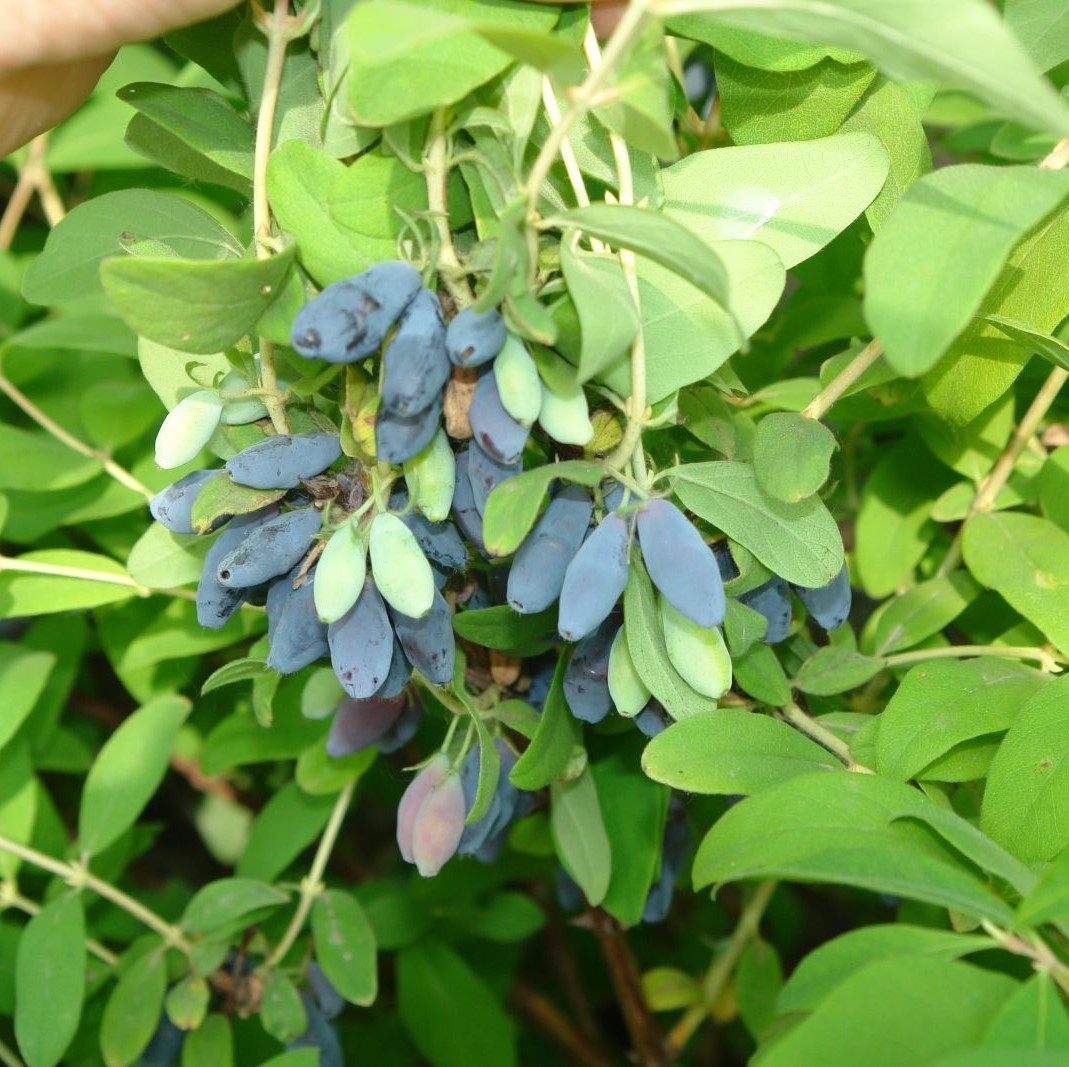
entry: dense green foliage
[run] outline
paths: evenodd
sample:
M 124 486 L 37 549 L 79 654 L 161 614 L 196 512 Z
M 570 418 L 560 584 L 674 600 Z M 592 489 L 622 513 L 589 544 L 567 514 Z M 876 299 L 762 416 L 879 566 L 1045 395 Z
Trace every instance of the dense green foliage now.
M 1069 22 L 1062 0 L 634 0 L 599 46 L 587 7 L 505 0 L 319 0 L 294 13 L 280 0 L 123 50 L 81 112 L 6 162 L 4 180 L 41 195 L 4 213 L 0 278 L 0 1061 L 11 1064 L 333 1067 L 341 1062 L 486 1067 L 533 1062 L 765 1065 L 1056 1065 L 1069 1054 L 1069 405 L 1060 390 L 1069 376 Z M 397 259 L 421 275 L 358 357 L 328 352 L 321 290 Z M 418 380 L 390 378 L 421 299 L 424 332 L 441 345 L 433 319 L 499 310 L 509 334 L 485 358 L 467 345 Z M 387 669 L 412 673 L 401 696 L 353 681 L 372 653 L 334 647 L 355 604 L 376 613 Z M 330 536 L 300 607 L 309 659 L 281 674 L 279 595 L 300 584 L 311 539 Z M 284 566 L 260 549 L 237 561 L 261 568 L 226 602 L 243 524 L 275 519 L 303 525 Z M 298 476 L 263 474 L 257 443 L 290 433 L 323 455 Z M 179 534 L 150 518 L 147 501 L 181 477 L 228 463 L 195 484 Z M 432 570 L 412 515 L 438 536 L 452 508 L 462 559 Z M 363 742 L 341 736 L 346 691 L 387 718 Z M 431 444 L 402 458 L 386 428 L 420 408 Z M 418 622 L 445 619 L 449 656 L 419 661 Z M 206 580 L 226 610 L 202 627 Z

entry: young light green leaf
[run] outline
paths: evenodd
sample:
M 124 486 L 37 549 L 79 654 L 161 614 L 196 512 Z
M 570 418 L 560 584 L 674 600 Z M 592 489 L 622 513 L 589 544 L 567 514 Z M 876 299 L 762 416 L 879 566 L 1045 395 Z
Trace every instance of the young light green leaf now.
M 209 546 L 205 540 L 194 535 L 174 534 L 161 525 L 153 523 L 133 546 L 127 559 L 127 570 L 134 581 L 148 588 L 161 589 L 171 589 L 198 581 L 203 569 L 203 562 Z
M 650 778 L 686 792 L 728 795 L 749 795 L 793 777 L 819 770 L 838 770 L 842 765 L 824 749 L 784 723 L 766 716 L 736 711 L 718 710 L 689 717 L 674 724 L 649 742 L 642 756 L 642 769 Z
M 282 289 L 294 257 L 293 245 L 266 259 L 199 261 L 165 257 L 111 257 L 100 264 L 100 277 L 106 293 L 123 319 L 140 335 L 183 352 L 210 354 L 234 345 L 254 329 L 258 321 Z
M 865 260 L 865 315 L 870 326 L 883 345 L 886 360 L 898 373 L 914 378 L 934 366 L 965 327 L 1000 274 L 1013 247 L 1035 225 L 1069 195 L 1069 174 L 1026 166 L 998 167 L 965 164 L 941 169 L 916 181 L 906 192 L 869 247 Z
M 100 1026 L 100 1047 L 106 1067 L 125 1067 L 136 1062 L 149 1043 L 158 1024 L 163 1007 L 167 981 L 166 954 L 161 945 L 142 954 L 122 975 L 108 998 Z
M 250 679 L 254 679 L 266 674 L 270 670 L 264 660 L 248 657 L 230 661 L 214 671 L 203 684 L 201 688 L 202 695 L 232 684 Z
M 832 432 L 819 421 L 789 412 L 767 414 L 758 424 L 753 444 L 753 460 L 755 476 L 759 487 L 771 496 L 787 503 L 795 503 L 815 494 L 828 479 L 831 455 L 839 447 Z
M 612 851 L 602 815 L 595 781 L 588 767 L 576 778 L 566 781 L 556 781 L 550 784 L 550 826 L 557 854 L 565 869 L 580 888 L 591 906 L 596 908 L 604 899 L 610 884 L 612 869 Z
M 798 670 L 793 681 L 794 686 L 803 692 L 820 696 L 829 696 L 847 692 L 864 684 L 870 680 L 884 668 L 884 661 L 878 658 L 865 656 L 846 647 L 831 645 L 819 649 L 804 661 Z
M 581 741 L 582 733 L 580 724 L 569 711 L 563 692 L 563 678 L 567 663 L 565 657 L 559 657 L 542 713 L 530 744 L 510 771 L 509 779 L 517 788 L 528 790 L 543 788 L 551 783 L 564 771 L 572 757 L 573 750 Z
M 500 775 L 501 758 L 488 727 L 478 712 L 471 709 L 471 720 L 475 727 L 479 748 L 478 771 L 478 782 L 475 798 L 465 820 L 465 825 L 470 825 L 482 819 L 488 812 L 496 792 Z
M 83 483 L 98 474 L 102 467 L 98 459 L 77 454 L 44 432 L 26 430 L 3 423 L 0 427 L 0 452 L 5 458 L 0 474 L 0 489 L 26 490 L 37 492 L 66 489 Z
M 1058 0 L 1006 0 L 1004 14 L 1007 25 L 1020 40 L 1040 70 L 1047 71 L 1069 59 L 1069 10 Z
M 4 711 L 0 721 L 0 750 L 11 740 L 33 710 L 43 692 L 57 661 L 56 655 L 50 652 L 25 649 L 4 641 L 0 646 L 0 689 L 4 694 Z
M 0 615 L 7 617 L 40 615 L 71 610 L 86 609 L 129 598 L 135 595 L 137 587 L 121 565 L 108 557 L 80 550 L 62 549 L 45 549 L 22 554 L 17 560 L 28 570 L 5 570 L 0 564 Z M 37 573 L 31 569 L 41 565 L 45 572 Z
M 235 871 L 237 877 L 273 881 L 311 844 L 316 840 L 326 823 L 334 804 L 333 796 L 310 796 L 291 781 L 273 794 L 254 820 L 249 838 Z
M 555 604 L 541 613 L 526 615 L 517 613 L 508 604 L 458 612 L 454 617 L 454 629 L 458 635 L 486 648 L 507 651 L 521 651 L 535 648 L 544 649 L 557 640 L 557 608 Z
M 842 540 L 834 520 L 817 496 L 794 504 L 788 504 L 765 495 L 758 486 L 753 466 L 731 460 L 683 465 L 677 472 L 676 493 L 686 507 L 748 549 L 767 567 L 787 581 L 814 588 L 827 584 L 837 575 L 843 564 Z
M 983 320 L 991 324 L 999 331 L 1016 342 L 1022 347 L 1041 356 L 1058 367 L 1069 370 L 1069 347 L 1062 341 L 1024 323 L 997 314 L 989 313 L 982 316 Z
M 53 899 L 29 920 L 19 940 L 15 962 L 15 996 L 14 1029 L 19 1048 L 28 1067 L 56 1067 L 61 1061 L 78 1027 L 84 999 L 86 966 L 85 927 L 82 898 L 77 892 L 68 892 Z
M 1069 572 L 1069 533 L 1043 517 L 1014 512 L 976 514 L 966 522 L 963 544 L 963 555 L 971 572 L 981 584 L 1000 593 L 1012 606 L 1037 627 L 1062 653 L 1069 653 L 1069 615 L 1065 612 L 1066 576 Z
M 203 934 L 218 930 L 263 909 L 274 909 L 289 901 L 289 894 L 267 883 L 253 879 L 236 877 L 220 879 L 209 883 L 199 890 L 188 903 L 181 919 L 181 925 L 188 933 Z
M 964 571 L 957 571 L 944 578 L 935 578 L 914 587 L 894 599 L 874 616 L 870 638 L 868 625 L 861 641 L 862 650 L 870 654 L 882 656 L 915 646 L 948 626 L 981 592 L 975 581 Z
M 83 791 L 78 824 L 80 850 L 91 855 L 101 851 L 118 838 L 133 824 L 164 778 L 179 729 L 191 710 L 190 701 L 178 696 L 165 694 L 142 706 L 123 722 L 105 743 L 88 774 Z

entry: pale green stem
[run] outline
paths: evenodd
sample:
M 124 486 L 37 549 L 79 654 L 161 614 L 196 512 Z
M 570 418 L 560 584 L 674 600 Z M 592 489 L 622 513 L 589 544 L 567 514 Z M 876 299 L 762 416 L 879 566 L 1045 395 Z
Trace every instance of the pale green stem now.
M 6 883 L 0 886 L 0 913 L 8 906 L 31 916 L 38 914 L 41 909 L 40 905 L 19 893 L 13 883 Z M 86 949 L 108 966 L 113 968 L 118 962 L 118 957 L 99 942 L 92 939 L 85 939 Z
M 870 769 L 855 762 L 848 745 L 837 736 L 811 717 L 796 704 L 792 703 L 782 706 L 779 710 L 784 719 L 800 731 L 819 743 L 843 762 L 849 770 L 861 773 L 872 773 Z
M 677 1056 L 709 1015 L 721 995 L 736 967 L 744 949 L 758 934 L 760 921 L 777 887 L 777 881 L 761 882 L 744 908 L 728 943 L 722 952 L 715 956 L 702 982 L 702 1001 L 688 1009 L 667 1035 L 666 1044 L 670 1056 Z
M 322 879 L 352 799 L 357 783 L 353 781 L 348 783 L 339 794 L 316 851 L 309 873 L 300 883 L 300 896 L 296 910 L 282 938 L 259 970 L 270 971 L 283 960 L 302 930 L 315 901 L 325 888 Z
M 105 898 L 160 935 L 168 945 L 189 956 L 190 948 L 179 927 L 172 925 L 151 910 L 110 883 L 95 876 L 82 863 L 61 861 L 30 847 L 0 836 L 0 851 L 14 855 L 35 866 L 58 876 L 73 888 L 90 890 Z
M 7 1067 L 25 1067 L 22 1060 L 17 1056 L 15 1052 L 0 1040 L 0 1063 Z
M 474 297 L 466 278 L 452 239 L 448 210 L 447 187 L 449 168 L 447 117 L 445 109 L 438 109 L 432 116 L 423 170 L 425 177 L 428 199 L 428 213 L 434 224 L 438 238 L 438 262 L 441 278 L 458 309 L 473 304 Z
M 882 345 L 874 339 L 866 345 L 836 376 L 801 413 L 803 417 L 820 420 L 830 407 L 842 397 L 882 355 Z
M 980 924 L 984 930 L 1000 947 L 1009 952 L 1032 960 L 1035 967 L 1038 971 L 1049 974 L 1063 992 L 1069 994 L 1069 967 L 1061 961 L 1050 947 L 1036 934 L 1032 933 L 1028 937 L 1015 935 L 1001 928 L 989 920 L 983 919 Z
M 885 665 L 890 668 L 903 666 L 935 659 L 985 656 L 1038 662 L 1044 671 L 1051 672 L 1058 670 L 1056 666 L 1069 664 L 1069 659 L 1056 655 L 1046 648 L 1026 646 L 972 645 L 952 645 L 942 647 L 910 651 L 883 657 Z
M 273 11 L 263 26 L 268 42 L 268 47 L 263 86 L 257 122 L 254 159 L 253 212 L 254 241 L 258 259 L 270 258 L 271 216 L 267 192 L 267 173 L 272 144 L 275 118 L 288 40 L 289 0 L 275 0 Z M 262 336 L 259 343 L 260 384 L 263 389 L 264 403 L 277 433 L 289 433 L 289 426 L 285 405 L 279 400 L 274 344 Z
M 970 518 L 979 513 L 989 511 L 1014 471 L 1018 459 L 1056 399 L 1069 377 L 1069 371 L 1056 367 L 1051 372 L 1016 428 L 1009 442 L 989 474 L 980 485 L 967 516 L 959 528 L 937 573 L 938 577 L 944 577 L 951 572 L 960 560 L 965 526 Z
M 76 438 L 53 420 L 11 382 L 4 375 L 0 374 L 0 390 L 6 395 L 30 418 L 60 442 L 77 453 L 100 462 L 105 472 L 116 481 L 125 487 L 141 495 L 147 500 L 151 500 L 154 494 L 134 476 L 113 461 L 106 451 L 95 449 Z

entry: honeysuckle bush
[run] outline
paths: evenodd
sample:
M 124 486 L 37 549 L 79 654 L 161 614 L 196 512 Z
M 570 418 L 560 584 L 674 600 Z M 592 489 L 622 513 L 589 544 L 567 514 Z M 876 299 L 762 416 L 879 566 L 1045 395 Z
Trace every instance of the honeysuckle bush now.
M 637 0 L 591 27 L 590 8 L 503 0 L 275 0 L 122 51 L 83 110 L 7 162 L 10 203 L 0 223 L 0 1060 L 7 1064 L 326 1067 L 361 1062 L 476 1067 L 542 1062 L 836 1064 L 1053 1065 L 1069 1053 L 1069 681 L 1069 408 L 1069 281 L 1069 27 L 1060 0 Z

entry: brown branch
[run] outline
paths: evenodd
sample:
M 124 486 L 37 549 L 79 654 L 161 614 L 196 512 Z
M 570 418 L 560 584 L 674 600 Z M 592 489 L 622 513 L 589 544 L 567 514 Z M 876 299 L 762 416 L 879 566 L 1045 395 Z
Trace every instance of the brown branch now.
M 612 1061 L 590 1043 L 551 1001 L 542 994 L 522 981 L 517 981 L 509 993 L 510 1004 L 527 1018 L 529 1022 L 548 1036 L 565 1051 L 573 1062 L 583 1067 L 611 1067 Z
M 645 1000 L 637 964 L 618 922 L 601 908 L 590 908 L 588 917 L 603 956 L 640 1067 L 667 1067 L 671 1062 L 660 1030 Z
M 551 909 L 546 908 L 546 924 L 543 930 L 543 943 L 560 981 L 562 994 L 576 1020 L 579 1029 L 587 1040 L 598 1047 L 604 1045 L 604 1038 L 598 1025 L 584 981 L 561 925 L 558 915 Z

